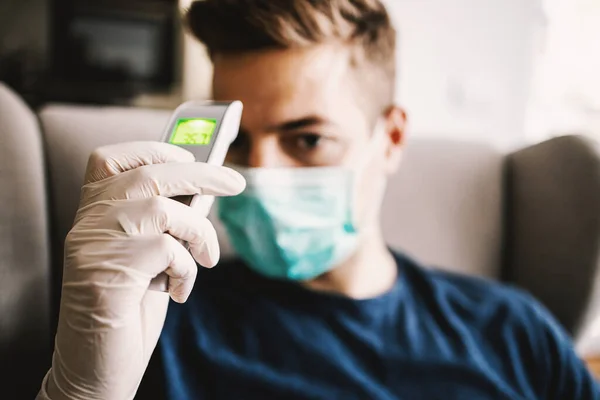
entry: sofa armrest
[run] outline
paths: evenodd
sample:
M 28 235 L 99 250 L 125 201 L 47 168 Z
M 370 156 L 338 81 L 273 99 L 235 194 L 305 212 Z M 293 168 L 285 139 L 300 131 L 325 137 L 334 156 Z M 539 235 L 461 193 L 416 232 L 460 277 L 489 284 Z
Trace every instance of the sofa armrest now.
M 582 343 L 595 320 L 600 317 L 600 148 L 593 139 L 581 136 L 561 136 L 518 151 L 509 156 L 507 162 L 507 217 L 508 225 L 506 231 L 507 267 L 507 278 L 530 292 L 544 304 L 573 336 L 577 344 L 586 347 Z
M 50 362 L 52 345 L 50 327 L 50 274 L 48 250 L 48 232 L 43 147 L 41 135 L 36 117 L 19 96 L 0 82 L 0 364 L 5 367 L 0 375 L 0 386 L 2 390 L 2 398 L 32 398 Z

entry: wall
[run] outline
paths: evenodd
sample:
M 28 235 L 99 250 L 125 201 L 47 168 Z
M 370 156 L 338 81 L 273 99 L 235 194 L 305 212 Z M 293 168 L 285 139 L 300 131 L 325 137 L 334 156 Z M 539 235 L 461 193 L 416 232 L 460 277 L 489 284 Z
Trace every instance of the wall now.
M 600 80 L 597 75 L 600 70 L 600 0 L 545 0 L 546 24 L 543 46 L 538 49 L 536 56 L 536 67 L 526 123 L 526 137 L 532 141 L 544 140 L 550 137 L 567 133 L 587 134 L 592 137 L 600 140 Z
M 141 107 L 164 108 L 174 108 L 183 101 L 190 100 L 206 99 L 210 97 L 210 87 L 212 76 L 212 67 L 210 61 L 203 45 L 196 40 L 188 33 L 184 29 L 181 47 L 182 51 L 181 70 L 181 87 L 174 88 L 173 92 L 168 95 L 156 96 L 158 95 L 142 95 L 133 100 L 133 105 Z M 179 0 L 179 6 L 183 13 L 193 0 Z
M 212 68 L 204 47 L 199 43 L 189 34 L 185 33 L 184 37 L 183 52 L 184 52 L 183 63 L 182 95 L 185 100 L 206 98 L 210 96 L 210 85 L 212 77 Z M 185 9 L 191 4 L 192 0 L 179 0 L 181 8 Z
M 529 94 L 530 79 L 535 33 L 541 17 L 539 0 L 388 0 L 387 5 L 399 29 L 400 44 L 399 81 L 397 89 L 398 100 L 409 110 L 413 135 L 450 136 L 490 140 L 504 145 L 520 141 L 523 135 L 524 113 Z
M 45 63 L 46 59 L 48 47 L 48 0 L 0 0 L 0 54 L 18 50 L 19 49 L 25 49 L 39 62 Z

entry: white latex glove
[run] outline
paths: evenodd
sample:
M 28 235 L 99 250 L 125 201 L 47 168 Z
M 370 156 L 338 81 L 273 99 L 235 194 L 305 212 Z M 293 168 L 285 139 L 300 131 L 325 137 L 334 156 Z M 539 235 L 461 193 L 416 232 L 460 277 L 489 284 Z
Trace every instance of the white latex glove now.
M 191 208 L 167 197 L 198 194 L 219 196 L 239 194 L 245 187 L 244 179 L 232 169 L 194 162 L 193 154 L 173 145 L 151 142 L 137 142 L 104 147 L 95 151 L 90 158 L 80 203 L 73 227 L 66 238 L 64 271 L 60 314 L 52 366 L 45 379 L 39 398 L 60 399 L 111 400 L 132 399 L 135 394 L 157 342 L 165 320 L 169 297 L 178 302 L 184 302 L 190 294 L 197 272 L 195 260 L 206 268 L 217 264 L 220 254 L 215 230 L 206 217 L 208 209 Z M 163 271 L 169 275 L 169 294 L 148 290 L 149 281 Z M 189 252 L 175 238 L 189 242 Z

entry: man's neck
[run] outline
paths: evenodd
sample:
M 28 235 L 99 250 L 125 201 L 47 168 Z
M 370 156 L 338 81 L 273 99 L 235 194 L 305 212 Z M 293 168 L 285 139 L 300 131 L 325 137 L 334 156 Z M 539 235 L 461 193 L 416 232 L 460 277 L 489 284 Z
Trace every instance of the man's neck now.
M 397 265 L 380 234 L 365 237 L 354 255 L 348 260 L 331 271 L 303 284 L 307 288 L 317 291 L 331 292 L 356 299 L 364 299 L 376 297 L 385 293 L 391 289 L 397 280 Z

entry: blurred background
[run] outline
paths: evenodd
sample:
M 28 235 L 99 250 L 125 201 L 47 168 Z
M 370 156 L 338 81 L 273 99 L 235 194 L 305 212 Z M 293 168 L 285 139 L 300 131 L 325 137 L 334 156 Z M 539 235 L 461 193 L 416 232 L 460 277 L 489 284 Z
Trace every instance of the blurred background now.
M 489 141 L 507 146 L 536 142 L 561 133 L 574 132 L 592 135 L 600 130 L 600 0 L 386 0 L 399 32 L 399 66 L 398 101 L 409 110 L 412 135 L 464 137 Z M 185 34 L 180 21 L 180 9 L 189 5 L 189 0 L 0 0 L 0 78 L 23 96 L 33 108 L 48 102 L 116 104 L 144 107 L 171 108 L 185 100 L 208 98 L 211 67 L 201 45 Z
M 398 29 L 398 102 L 409 111 L 409 135 L 425 139 L 409 142 L 403 167 L 389 188 L 384 209 L 390 211 L 382 226 L 391 244 L 409 252 L 425 263 L 511 282 L 528 290 L 546 305 L 576 340 L 580 354 L 597 357 L 596 369 L 600 370 L 600 148 L 595 140 L 600 137 L 600 0 L 384 0 Z M 0 287 L 0 368 L 10 364 L 11 374 L 0 373 L 0 387 L 14 389 L 15 396 L 3 392 L 3 398 L 33 398 L 48 367 L 59 302 L 64 238 L 72 225 L 88 155 L 95 147 L 126 140 L 156 140 L 172 109 L 185 100 L 210 98 L 211 66 L 203 46 L 186 34 L 181 22 L 181 12 L 192 0 L 0 0 Z

